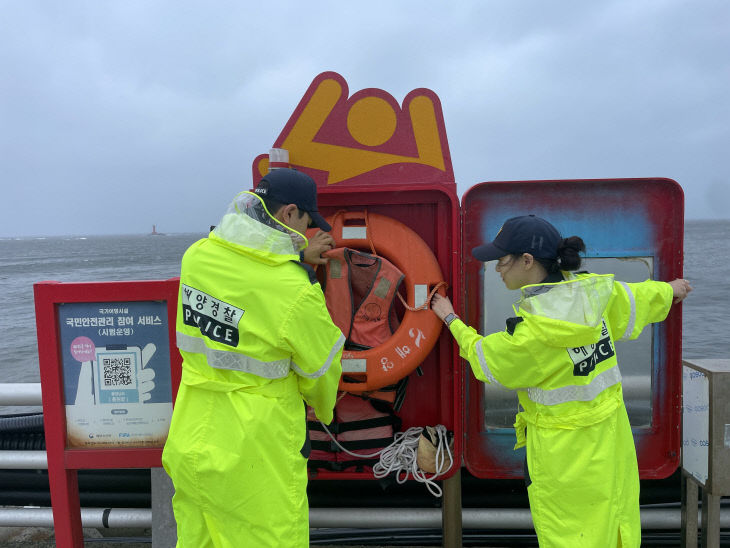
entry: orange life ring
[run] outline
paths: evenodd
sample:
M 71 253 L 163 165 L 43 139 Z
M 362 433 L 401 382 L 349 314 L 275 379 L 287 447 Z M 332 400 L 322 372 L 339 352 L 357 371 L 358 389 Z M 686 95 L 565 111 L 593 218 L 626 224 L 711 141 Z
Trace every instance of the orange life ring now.
M 386 258 L 403 272 L 408 305 L 400 324 L 393 335 L 384 343 L 370 349 L 357 351 L 344 350 L 342 357 L 343 375 L 355 377 L 359 382 L 340 381 L 340 389 L 350 392 L 359 393 L 371 391 L 393 384 L 409 374 L 421 364 L 437 342 L 443 325 L 440 319 L 427 308 L 434 288 L 444 294 L 444 289 L 438 287 L 445 285 L 440 267 L 432 251 L 412 229 L 390 217 L 363 211 L 338 213 L 328 218 L 337 247 L 347 247 L 371 251 Z M 361 226 L 353 226 L 351 221 L 362 221 Z

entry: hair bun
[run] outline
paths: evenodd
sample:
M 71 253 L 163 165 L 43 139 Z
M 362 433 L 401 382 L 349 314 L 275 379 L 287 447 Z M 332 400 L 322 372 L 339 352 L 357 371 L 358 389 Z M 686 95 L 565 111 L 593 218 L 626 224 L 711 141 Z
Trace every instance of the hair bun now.
M 585 245 L 582 239 L 577 236 L 572 236 L 562 240 L 557 250 L 559 262 L 561 269 L 570 271 L 578 269 L 582 261 L 580 253 L 585 251 Z
M 580 237 L 576 236 L 571 236 L 571 237 L 563 239 L 561 243 L 558 247 L 558 252 L 562 249 L 568 249 L 573 250 L 577 252 L 585 252 L 585 245 L 583 241 Z

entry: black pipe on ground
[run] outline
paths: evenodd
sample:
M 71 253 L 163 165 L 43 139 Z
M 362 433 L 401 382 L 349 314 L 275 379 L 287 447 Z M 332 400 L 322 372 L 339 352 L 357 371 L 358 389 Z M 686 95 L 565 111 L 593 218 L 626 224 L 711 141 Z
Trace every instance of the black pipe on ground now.
M 151 484 L 149 469 L 115 469 L 113 470 L 78 470 L 79 494 L 81 507 L 151 508 Z M 0 505 L 15 506 L 51 506 L 48 475 L 46 470 L 0 470 Z
M 7 432 L 0 432 L 0 450 L 21 451 L 43 451 L 46 449 L 44 433 L 40 432 L 33 433 L 29 432 L 17 432 L 9 431 Z
M 381 506 L 423 508 L 440 508 L 442 499 L 431 496 L 423 484 L 412 482 L 399 485 L 393 481 L 387 482 L 372 480 L 311 480 L 308 487 L 310 507 L 376 507 Z M 146 507 L 140 501 L 149 501 L 151 485 L 149 469 L 106 469 L 102 470 L 82 470 L 78 472 L 79 488 L 83 497 L 107 497 L 111 500 L 118 500 L 120 504 L 110 504 L 119 507 Z M 467 508 L 529 508 L 526 491 L 522 480 L 484 480 L 473 477 L 464 469 L 462 475 L 462 507 Z M 0 470 L 0 504 L 11 505 L 39 504 L 33 501 L 50 499 L 47 470 Z M 680 502 L 680 472 L 664 480 L 642 480 L 640 502 L 645 505 Z
M 44 433 L 43 413 L 33 413 L 31 414 L 21 414 L 0 416 L 0 432 L 13 432 Z
M 441 499 L 432 496 L 423 484 L 411 481 L 404 484 L 398 484 L 393 480 L 315 480 L 309 481 L 308 492 L 311 507 L 379 507 L 377 506 L 441 508 Z M 529 502 L 523 480 L 495 479 L 480 479 L 470 474 L 467 469 L 461 469 L 462 504 L 463 508 L 529 508 Z M 653 504 L 681 502 L 681 470 L 677 470 L 670 477 L 659 480 L 641 480 L 640 493 L 640 505 Z

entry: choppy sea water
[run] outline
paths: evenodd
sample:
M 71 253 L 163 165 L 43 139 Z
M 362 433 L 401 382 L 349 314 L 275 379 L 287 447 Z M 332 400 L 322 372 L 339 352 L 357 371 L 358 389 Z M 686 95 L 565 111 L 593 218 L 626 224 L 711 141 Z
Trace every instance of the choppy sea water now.
M 33 289 L 34 282 L 48 280 L 67 282 L 139 280 L 165 279 L 178 276 L 182 255 L 189 246 L 205 234 L 172 234 L 154 236 L 148 235 L 24 238 L 0 240 L 0 290 L 2 309 L 0 322 L 0 382 L 40 382 Z
M 188 246 L 205 234 L 170 234 L 158 236 L 144 235 L 26 238 L 10 238 L 0 239 L 0 363 L 0 383 L 39 382 L 38 356 L 33 295 L 33 282 L 52 280 L 65 282 L 166 279 L 178 275 L 181 257 Z M 726 331 L 730 314 L 730 278 L 724 275 L 730 256 L 730 220 L 716 221 L 687 221 L 685 227 L 685 252 L 684 273 L 695 289 L 683 305 L 683 357 L 688 358 L 730 358 L 730 337 Z

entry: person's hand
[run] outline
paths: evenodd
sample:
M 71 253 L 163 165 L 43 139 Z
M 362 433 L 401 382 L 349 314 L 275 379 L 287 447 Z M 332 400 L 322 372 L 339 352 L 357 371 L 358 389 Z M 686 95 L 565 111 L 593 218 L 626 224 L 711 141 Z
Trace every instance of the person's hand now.
M 669 283 L 673 290 L 674 301 L 672 302 L 675 304 L 680 302 L 685 299 L 692 290 L 693 289 L 687 279 L 676 279 L 667 283 Z
M 303 251 L 303 256 L 304 262 L 314 265 L 325 264 L 328 262 L 328 258 L 322 257 L 321 254 L 335 247 L 335 239 L 328 233 L 321 230 L 318 230 L 316 234 L 309 239 L 309 244 Z
M 451 302 L 448 297 L 441 296 L 440 294 L 436 293 L 433 297 L 431 301 L 431 310 L 443 321 L 446 316 L 451 313 L 455 313 L 453 306 Z

